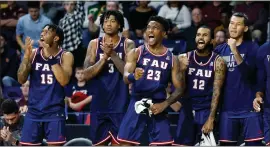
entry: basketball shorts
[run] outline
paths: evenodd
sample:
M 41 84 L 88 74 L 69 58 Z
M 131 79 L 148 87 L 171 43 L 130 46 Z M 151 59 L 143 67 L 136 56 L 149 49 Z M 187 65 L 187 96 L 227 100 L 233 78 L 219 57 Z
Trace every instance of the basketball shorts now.
M 270 108 L 264 108 L 263 122 L 264 128 L 264 138 L 266 145 L 269 145 L 270 143 Z
M 258 114 L 255 114 L 256 112 L 250 112 L 250 114 L 252 115 L 250 115 L 246 117 L 238 117 L 240 118 L 233 117 L 227 112 L 222 112 L 220 118 L 220 126 L 219 130 L 220 136 L 220 141 L 223 142 L 237 142 L 238 140 L 239 135 L 243 134 L 244 140 L 245 142 L 262 140 L 264 138 L 263 129 L 263 120 L 262 115 Z M 251 113 L 255 113 L 253 115 Z
M 183 104 L 183 107 L 180 109 L 178 122 L 175 140 L 175 144 L 173 145 L 178 145 L 193 146 L 198 142 L 201 137 L 202 133 L 201 130 L 203 126 L 209 117 L 210 111 L 209 109 L 206 110 L 192 111 L 192 108 L 185 108 Z
M 118 141 L 128 143 L 135 145 L 139 145 L 140 143 L 140 136 L 141 138 L 143 132 L 147 125 L 148 130 L 149 138 L 150 145 L 172 145 L 173 143 L 174 142 L 170 132 L 170 124 L 166 114 L 164 113 L 156 115 L 151 115 L 151 118 L 149 115 L 143 114 L 137 114 L 134 106 L 136 101 L 133 97 L 130 101 L 128 109 L 125 115 L 121 124 L 119 132 L 117 137 Z
M 44 138 L 45 140 L 46 138 L 47 144 L 57 145 L 61 145 L 65 143 L 66 141 L 65 122 L 65 120 L 60 120 L 44 121 L 40 121 L 32 120 L 31 118 L 25 117 L 24 119 L 24 123 L 22 131 L 22 136 L 20 142 L 21 145 L 35 145 L 37 146 L 42 144 Z
M 124 116 L 124 113 L 91 113 L 90 117 L 91 123 L 90 122 L 91 128 L 91 139 L 94 145 L 100 145 L 106 142 L 110 139 L 114 142 L 112 143 L 121 144 L 117 141 L 116 137 L 117 138 L 118 131 L 122 120 Z

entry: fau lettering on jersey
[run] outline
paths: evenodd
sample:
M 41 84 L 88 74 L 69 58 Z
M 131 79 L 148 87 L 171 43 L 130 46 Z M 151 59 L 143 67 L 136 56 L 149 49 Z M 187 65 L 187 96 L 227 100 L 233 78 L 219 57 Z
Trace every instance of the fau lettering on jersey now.
M 118 77 L 120 73 L 116 68 L 116 67 L 110 57 L 109 57 L 107 62 L 104 66 L 102 70 L 99 74 L 98 76 L 103 82 L 106 86 L 107 87 L 113 88 L 117 82 L 118 78 L 112 78 L 114 77 Z M 119 57 L 119 58 L 123 60 L 126 54 L 125 47 L 125 42 L 127 40 L 123 37 L 121 37 L 119 41 L 117 46 L 114 49 L 114 50 Z M 99 43 L 104 41 L 104 37 L 99 37 L 97 41 L 98 41 L 97 45 L 96 58 L 96 62 L 98 62 L 102 57 L 103 59 L 104 54 L 103 50 L 100 48 Z
M 211 56 L 207 62 L 203 64 L 198 63 L 195 56 L 196 52 L 197 51 L 193 51 L 188 53 L 189 62 L 188 69 L 186 73 L 187 81 L 187 92 L 185 96 L 185 98 L 191 99 L 192 101 L 193 109 L 196 110 L 210 108 L 211 104 L 213 88 L 214 77 L 215 69 L 215 64 L 216 60 L 219 56 L 216 54 L 212 52 Z
M 145 97 L 149 98 L 162 100 L 166 99 L 166 90 L 165 90 L 168 84 L 171 80 L 171 72 L 173 65 L 173 54 L 167 48 L 166 51 L 163 55 L 156 55 L 151 52 L 145 45 L 143 45 L 138 48 L 140 50 L 140 54 L 138 58 L 136 67 L 138 67 L 144 69 L 144 73 L 143 77 L 142 77 L 133 84 L 132 88 L 132 95 L 141 97 Z
M 33 118 L 37 118 L 37 117 L 46 119 L 47 118 L 52 118 L 59 119 L 59 116 L 63 116 L 64 119 L 64 102 L 65 94 L 64 89 L 56 79 L 50 66 L 47 59 L 46 60 L 42 54 L 42 48 L 39 48 L 35 50 L 34 57 L 32 61 L 32 66 L 30 74 L 30 84 L 29 91 L 28 110 L 29 114 L 28 115 Z M 61 64 L 62 55 L 66 52 L 62 49 L 60 49 L 58 53 L 55 56 L 58 61 L 58 64 Z
M 110 113 L 114 112 L 117 113 L 121 113 L 125 112 L 129 101 L 128 96 L 129 96 L 128 89 L 128 85 L 124 83 L 123 79 L 123 75 L 121 73 L 116 67 L 111 58 L 108 58 L 108 60 L 103 67 L 99 74 L 94 79 L 93 83 L 95 83 L 96 87 L 98 87 L 97 98 L 92 100 L 91 107 L 92 112 L 97 112 L 95 111 L 106 113 Z M 124 59 L 126 55 L 126 48 L 125 50 L 127 38 L 121 37 L 118 43 L 114 49 L 115 53 L 116 52 L 120 59 L 124 60 Z M 104 37 L 101 37 L 96 40 L 97 41 L 96 60 L 94 61 L 98 62 L 104 55 L 104 53 L 100 46 L 99 42 L 104 42 Z

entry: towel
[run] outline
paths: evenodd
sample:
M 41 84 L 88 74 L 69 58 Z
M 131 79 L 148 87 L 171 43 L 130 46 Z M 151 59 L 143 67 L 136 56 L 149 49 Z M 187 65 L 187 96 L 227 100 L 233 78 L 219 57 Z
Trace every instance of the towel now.
M 216 146 L 216 142 L 214 137 L 213 132 L 208 133 L 210 134 L 206 134 L 202 133 L 201 140 L 199 146 Z
M 150 118 L 152 114 L 152 110 L 151 112 L 150 108 L 153 104 L 151 99 L 144 98 L 141 100 L 136 102 L 134 106 L 135 108 L 136 113 L 139 114 L 144 114 L 149 115 Z

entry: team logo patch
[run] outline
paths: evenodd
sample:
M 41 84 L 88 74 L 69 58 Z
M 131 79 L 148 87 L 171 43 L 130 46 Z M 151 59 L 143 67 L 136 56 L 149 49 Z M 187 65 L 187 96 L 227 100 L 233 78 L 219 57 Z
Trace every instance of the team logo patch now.
M 168 56 L 167 55 L 166 60 L 170 60 L 170 56 Z

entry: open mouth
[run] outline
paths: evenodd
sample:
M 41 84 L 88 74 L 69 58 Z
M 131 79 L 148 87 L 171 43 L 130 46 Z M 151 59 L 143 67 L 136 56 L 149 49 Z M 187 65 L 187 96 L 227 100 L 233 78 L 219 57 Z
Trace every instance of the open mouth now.
M 149 40 L 150 41 L 154 41 L 155 38 L 154 35 L 153 36 L 152 34 L 148 36 Z
M 199 40 L 198 43 L 200 45 L 202 45 L 206 43 L 202 40 Z
M 42 37 L 40 37 L 40 41 L 44 41 L 44 38 Z
M 231 30 L 230 33 L 237 33 L 237 31 L 235 30 Z

